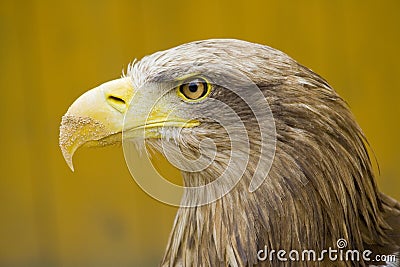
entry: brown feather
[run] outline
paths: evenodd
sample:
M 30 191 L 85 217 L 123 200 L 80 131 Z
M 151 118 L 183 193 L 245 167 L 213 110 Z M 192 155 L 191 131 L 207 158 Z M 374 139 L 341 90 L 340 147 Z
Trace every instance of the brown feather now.
M 251 154 L 245 173 L 235 188 L 222 198 L 205 206 L 178 209 L 176 218 L 162 264 L 168 266 L 290 266 L 291 262 L 265 261 L 258 261 L 256 253 L 260 248 L 294 250 L 311 249 L 318 251 L 335 246 L 339 238 L 347 239 L 350 249 L 364 250 L 369 249 L 378 254 L 391 254 L 400 252 L 400 203 L 378 191 L 364 135 L 346 104 L 324 79 L 281 52 L 268 47 L 236 40 L 210 40 L 187 44 L 148 57 L 133 66 L 130 72 L 134 81 L 136 76 L 146 81 L 159 80 L 163 77 L 175 78 L 186 74 L 182 64 L 197 62 L 199 66 L 218 72 L 213 66 L 228 66 L 239 70 L 257 84 L 269 104 L 274 117 L 277 136 L 275 158 L 267 178 L 259 189 L 252 193 L 247 190 L 260 153 L 260 133 L 252 114 L 244 102 L 228 90 L 217 88 L 210 96 L 232 106 L 245 123 L 250 138 Z M 217 158 L 207 169 L 199 173 L 183 172 L 185 186 L 197 186 L 206 184 L 217 178 L 224 170 L 229 159 L 230 148 L 226 146 L 228 137 L 222 128 L 209 121 L 203 121 L 200 126 L 189 131 L 184 129 L 180 140 L 182 149 L 187 156 L 195 157 L 199 155 L 198 147 L 203 138 L 212 138 L 218 149 Z M 365 266 L 367 262 L 309 262 L 292 262 L 294 266 Z M 205 196 L 184 194 L 182 203 L 190 202 Z M 159 140 L 150 140 L 150 144 L 161 151 Z

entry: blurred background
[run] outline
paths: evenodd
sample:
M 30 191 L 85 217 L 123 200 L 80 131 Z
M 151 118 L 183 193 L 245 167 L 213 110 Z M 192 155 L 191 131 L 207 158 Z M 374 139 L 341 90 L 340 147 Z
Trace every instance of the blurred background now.
M 58 146 L 58 129 L 61 117 L 73 101 L 85 91 L 111 79 L 118 78 L 132 59 L 193 40 L 212 38 L 237 38 L 269 45 L 283 51 L 326 78 L 349 104 L 370 142 L 380 166 L 379 187 L 384 192 L 400 200 L 400 147 L 399 140 L 400 120 L 400 55 L 399 51 L 400 31 L 400 1 L 261 1 L 204 0 L 200 2 L 180 1 L 105 1 L 70 1 L 34 0 L 20 1 L 2 0 L 0 4 L 0 55 L 1 121 L 0 230 L 0 266 L 155 266 L 162 257 L 176 209 L 153 200 L 138 188 L 127 170 L 121 147 L 80 150 L 75 157 L 75 174 L 70 171 L 64 161 Z

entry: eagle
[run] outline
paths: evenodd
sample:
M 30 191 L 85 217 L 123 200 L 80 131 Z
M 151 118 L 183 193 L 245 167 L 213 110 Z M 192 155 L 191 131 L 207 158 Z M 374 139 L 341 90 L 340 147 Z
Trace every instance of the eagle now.
M 179 206 L 161 266 L 399 266 L 400 240 L 400 203 L 378 190 L 366 138 L 346 103 L 328 83 L 325 79 L 279 50 L 263 45 L 235 39 L 211 39 L 187 43 L 167 50 L 154 53 L 130 64 L 121 78 L 107 82 L 83 94 L 71 105 L 61 121 L 59 142 L 64 158 L 73 171 L 72 158 L 78 148 L 92 146 L 99 147 L 126 142 L 135 144 L 134 150 L 152 150 L 160 153 L 181 170 L 183 182 L 183 195 L 177 204 L 172 198 L 164 201 Z M 128 162 L 135 169 L 141 169 L 133 162 Z

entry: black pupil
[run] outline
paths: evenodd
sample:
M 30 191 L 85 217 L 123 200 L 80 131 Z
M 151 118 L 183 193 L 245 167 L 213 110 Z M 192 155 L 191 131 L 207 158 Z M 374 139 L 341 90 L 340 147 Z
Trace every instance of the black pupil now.
M 197 91 L 198 89 L 198 84 L 195 82 L 191 82 L 193 83 L 190 83 L 188 87 L 189 91 L 193 93 Z

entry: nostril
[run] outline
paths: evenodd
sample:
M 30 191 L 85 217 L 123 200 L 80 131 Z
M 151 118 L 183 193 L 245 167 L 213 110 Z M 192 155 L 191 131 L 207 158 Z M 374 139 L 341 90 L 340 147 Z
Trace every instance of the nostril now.
M 121 104 L 125 104 L 125 101 L 122 99 L 118 97 L 114 96 L 110 96 L 112 95 L 108 96 L 108 100 L 112 101 L 113 102 Z
M 119 97 L 111 95 L 108 95 L 107 97 L 107 101 L 109 104 L 111 106 L 120 112 L 123 113 L 126 111 L 126 101 Z

